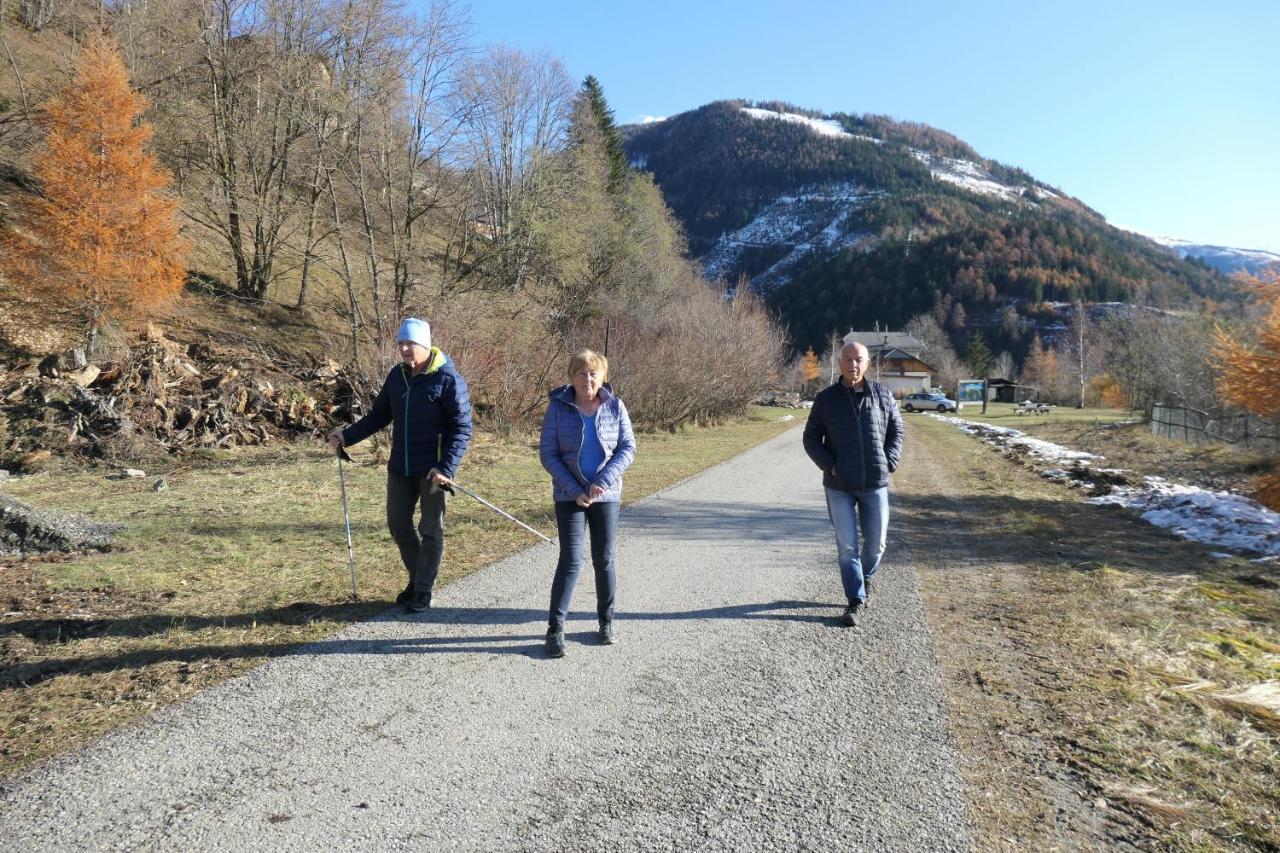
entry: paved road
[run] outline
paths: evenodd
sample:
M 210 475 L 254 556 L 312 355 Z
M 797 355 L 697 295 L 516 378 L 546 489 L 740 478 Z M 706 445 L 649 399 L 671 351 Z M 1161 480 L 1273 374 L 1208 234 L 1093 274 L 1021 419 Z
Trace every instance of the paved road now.
M 587 570 L 577 592 L 565 659 L 549 661 L 540 654 L 555 549 L 542 544 L 439 591 L 435 611 L 412 617 L 391 613 L 274 662 L 0 786 L 0 849 L 18 851 L 88 849 L 798 849 L 968 849 L 964 798 L 914 574 L 892 541 L 878 600 L 863 628 L 836 627 L 842 597 L 819 482 L 794 430 L 623 512 L 620 541 L 619 646 L 594 643 L 594 590 Z

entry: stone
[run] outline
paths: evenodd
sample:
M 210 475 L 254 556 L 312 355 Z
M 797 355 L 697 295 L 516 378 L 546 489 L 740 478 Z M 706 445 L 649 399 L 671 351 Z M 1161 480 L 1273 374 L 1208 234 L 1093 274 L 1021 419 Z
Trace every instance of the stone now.
M 167 491 L 169 487 L 165 477 L 159 477 L 153 482 L 152 487 L 153 491 L 158 493 Z
M 144 478 L 146 475 L 144 471 L 138 469 L 126 468 L 120 472 L 123 478 L 130 479 Z

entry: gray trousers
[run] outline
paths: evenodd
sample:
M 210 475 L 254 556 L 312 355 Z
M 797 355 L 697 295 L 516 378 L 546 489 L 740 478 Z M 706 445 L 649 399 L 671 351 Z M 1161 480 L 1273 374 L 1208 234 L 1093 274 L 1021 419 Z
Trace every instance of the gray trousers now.
M 397 545 L 415 594 L 430 596 L 442 560 L 444 543 L 444 521 L 447 493 L 427 477 L 408 477 L 388 472 L 386 513 L 388 529 Z M 421 516 L 415 530 L 413 518 L 415 507 L 421 505 Z

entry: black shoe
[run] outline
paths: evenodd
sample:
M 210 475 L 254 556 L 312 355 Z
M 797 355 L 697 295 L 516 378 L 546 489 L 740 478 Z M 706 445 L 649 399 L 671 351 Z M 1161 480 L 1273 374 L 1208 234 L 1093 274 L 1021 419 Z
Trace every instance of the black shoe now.
M 844 612 L 840 619 L 840 624 L 846 627 L 853 628 L 859 626 L 862 604 L 847 606 Z
M 563 630 L 548 629 L 545 645 L 548 658 L 562 658 L 565 654 L 564 635 Z
M 600 622 L 599 637 L 601 645 L 613 645 L 618 641 L 613 626 L 613 622 Z
M 397 604 L 404 605 L 409 602 L 413 595 L 414 588 L 412 582 L 409 582 L 407 586 L 397 596 L 395 600 Z
M 414 592 L 404 605 L 406 612 L 411 613 L 420 613 L 429 609 L 431 605 L 431 593 Z
M 867 607 L 878 585 L 875 578 L 867 578 L 864 582 L 864 599 L 862 603 L 862 607 Z

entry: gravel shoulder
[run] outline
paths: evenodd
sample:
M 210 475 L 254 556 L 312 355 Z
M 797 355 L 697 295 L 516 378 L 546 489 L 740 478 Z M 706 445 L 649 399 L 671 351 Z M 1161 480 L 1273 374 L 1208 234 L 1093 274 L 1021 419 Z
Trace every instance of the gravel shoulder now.
M 88 748 L 7 780 L 0 787 L 0 849 L 411 849 L 446 847 L 465 849 L 795 849 L 968 849 L 970 833 L 965 796 L 914 570 L 902 558 L 900 531 L 892 530 L 884 577 L 865 626 L 851 631 L 835 627 L 842 597 L 818 476 L 801 451 L 798 429 L 623 511 L 619 544 L 619 646 L 594 643 L 593 585 L 587 570 L 576 592 L 566 659 L 548 662 L 540 652 L 555 549 L 539 545 L 442 589 L 433 612 L 412 617 L 390 612 L 159 713 Z

